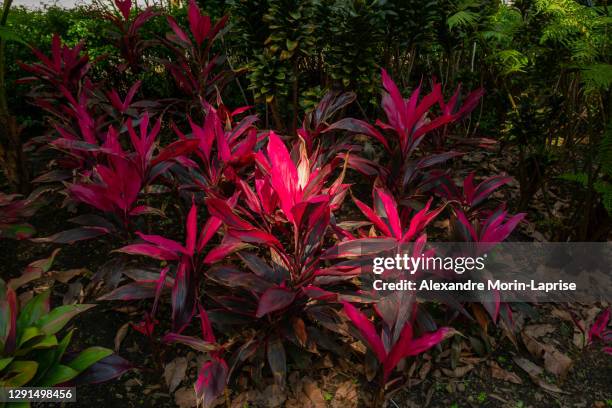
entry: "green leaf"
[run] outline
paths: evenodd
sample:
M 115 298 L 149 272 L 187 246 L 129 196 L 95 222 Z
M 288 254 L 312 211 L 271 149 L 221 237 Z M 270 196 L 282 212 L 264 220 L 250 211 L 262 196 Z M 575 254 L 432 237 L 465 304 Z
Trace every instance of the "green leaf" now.
M 38 365 L 35 361 L 13 361 L 7 368 L 8 373 L 14 375 L 0 382 L 0 386 L 5 387 L 20 387 L 25 385 L 33 378 L 37 371 Z
M 467 27 L 476 24 L 479 18 L 479 14 L 471 11 L 462 10 L 450 16 L 447 20 L 447 24 L 450 29 L 457 27 Z
M 49 335 L 57 333 L 60 330 L 75 316 L 95 306 L 91 304 L 79 304 L 75 305 L 67 305 L 61 306 L 53 310 L 48 314 L 39 319 L 36 325 L 45 333 Z
M 16 42 L 28 46 L 27 42 L 26 42 L 22 40 L 20 35 L 14 31 L 7 27 L 1 26 L 0 27 L 0 38 L 8 42 Z
M 294 51 L 297 47 L 299 43 L 299 41 L 293 41 L 289 39 L 287 39 L 286 42 L 287 49 L 290 51 Z
M 41 381 L 39 386 L 47 387 L 66 382 L 76 377 L 80 373 L 69 366 L 59 364 L 52 367 Z
M 19 334 L 22 330 L 27 330 L 31 328 L 30 326 L 36 322 L 49 312 L 49 298 L 52 290 L 48 290 L 41 293 L 30 300 L 21 311 L 17 323 L 17 329 Z M 25 339 L 21 342 L 27 341 Z
M 38 359 L 39 365 L 39 371 L 34 383 L 38 383 L 46 374 L 54 366 L 59 364 L 67 348 L 71 341 L 74 330 L 70 330 L 64 337 L 60 342 L 56 348 L 45 350 L 41 354 Z
M 14 357 L 8 357 L 0 359 L 0 371 L 4 370 L 8 365 L 10 363 L 13 361 Z
M 37 336 L 29 341 L 24 343 L 15 353 L 16 356 L 25 356 L 33 350 L 51 349 L 56 347 L 58 344 L 57 339 L 55 335 L 49 335 L 41 338 Z
M 109 349 L 101 347 L 91 347 L 84 350 L 76 357 L 68 363 L 68 367 L 69 366 L 78 372 L 82 372 L 100 360 L 113 354 L 113 351 Z
M 19 348 L 27 342 L 37 337 L 46 335 L 37 327 L 33 326 L 29 327 L 27 327 L 21 334 L 20 338 L 18 342 L 18 348 Z

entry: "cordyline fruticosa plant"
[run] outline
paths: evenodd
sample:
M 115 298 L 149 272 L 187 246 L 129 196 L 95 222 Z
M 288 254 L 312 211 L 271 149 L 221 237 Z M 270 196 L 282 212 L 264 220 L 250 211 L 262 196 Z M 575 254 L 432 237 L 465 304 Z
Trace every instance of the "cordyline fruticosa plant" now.
M 382 106 L 387 118 L 387 123 L 377 120 L 376 124 L 381 130 L 360 119 L 344 119 L 335 124 L 333 128 L 365 134 L 381 142 L 390 159 L 376 163 L 361 157 L 349 158 L 349 164 L 356 170 L 368 176 L 376 176 L 401 201 L 402 207 L 409 198 L 427 195 L 444 173 L 435 167 L 462 153 L 455 151 L 427 151 L 428 137 L 436 130 L 447 127 L 460 120 L 470 113 L 478 104 L 484 92 L 482 89 L 471 92 L 465 99 L 462 105 L 458 106 L 460 91 L 460 86 L 447 103 L 443 96 L 441 83 L 433 82 L 433 91 L 421 98 L 421 86 L 417 87 L 407 99 L 403 97 L 397 86 L 385 70 L 382 70 L 382 81 L 385 91 L 382 98 Z M 434 110 L 437 106 L 439 112 L 437 116 Z
M 162 264 L 157 268 L 124 272 L 132 280 L 101 297 L 107 300 L 153 300 L 134 328 L 156 342 L 184 344 L 206 354 L 195 387 L 198 400 L 209 407 L 222 392 L 235 367 L 248 361 L 265 360 L 278 386 L 285 384 L 288 349 L 297 347 L 314 353 L 320 349 L 343 350 L 331 333 L 356 336 L 370 348 L 365 362 L 376 376 L 381 392 L 399 382 L 395 370 L 405 358 L 417 355 L 439 344 L 454 331 L 437 325 L 413 294 L 382 296 L 360 285 L 363 271 L 354 260 L 367 240 L 388 251 L 410 242 L 418 253 L 426 250 L 426 227 L 443 214 L 450 214 L 453 234 L 458 240 L 491 245 L 506 239 L 524 215 L 509 216 L 503 205 L 492 211 L 485 200 L 509 179 L 498 175 L 475 185 L 473 173 L 457 188 L 449 171 L 441 166 L 460 153 L 446 148 L 447 127 L 467 116 L 483 95 L 479 89 L 459 103 L 459 88 L 447 103 L 443 98 L 441 85 L 434 82 L 432 91 L 421 99 L 419 86 L 407 100 L 384 70 L 382 106 L 387 123 L 338 117 L 355 98 L 353 93 L 328 93 L 305 118 L 295 138 L 287 140 L 273 132 L 256 129 L 257 116 L 245 114 L 249 106 L 231 110 L 221 101 L 220 90 L 232 73 L 220 71 L 222 61 L 213 48 L 227 21 L 225 17 L 215 24 L 197 8 L 193 0 L 188 4 L 188 31 L 168 16 L 171 33 L 164 39 L 146 43 L 139 38 L 138 31 L 154 14 L 150 9 L 135 13 L 129 0 L 115 2 L 120 13 L 107 16 L 114 24 L 125 62 L 118 71 L 147 69 L 143 56 L 149 46 L 165 47 L 170 59 L 157 60 L 170 74 L 186 97 L 160 101 L 146 100 L 139 81 L 120 89 L 89 79 L 90 62 L 81 45 L 70 48 L 54 37 L 50 57 L 35 51 L 41 62 L 23 67 L 36 76 L 35 103 L 49 114 L 53 132 L 44 140 L 59 153 L 58 166 L 37 181 L 63 181 L 67 197 L 97 211 L 74 218 L 81 227 L 38 240 L 45 242 L 70 242 L 116 232 L 124 240 L 117 252 L 147 257 Z M 354 197 L 354 203 L 366 218 L 345 220 L 341 207 L 350 189 L 344 178 L 349 167 L 373 179 L 372 206 Z M 174 223 L 183 227 L 183 239 L 176 239 L 141 222 L 144 215 L 160 213 L 151 203 L 153 190 L 177 213 Z M 378 163 L 361 156 L 362 148 L 353 138 L 356 133 L 369 136 L 381 143 L 382 157 Z M 172 314 L 168 325 L 163 323 L 159 305 L 169 294 Z M 190 326 L 198 315 L 202 334 L 194 336 Z M 493 320 L 498 319 L 499 302 L 489 309 Z M 213 332 L 213 325 L 229 340 L 224 343 Z

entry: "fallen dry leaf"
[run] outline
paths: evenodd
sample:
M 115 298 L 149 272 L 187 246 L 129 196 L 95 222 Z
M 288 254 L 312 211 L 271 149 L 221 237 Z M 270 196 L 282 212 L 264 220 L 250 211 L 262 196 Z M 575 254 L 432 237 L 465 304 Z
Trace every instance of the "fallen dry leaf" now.
M 419 370 L 418 375 L 418 377 L 422 380 L 424 380 L 429 372 L 430 372 L 432 365 L 430 361 L 428 361 L 424 363 Z
M 255 396 L 256 392 L 252 390 L 248 390 L 239 394 L 232 400 L 230 404 L 230 408 L 242 408 L 250 406 L 249 404 L 255 400 Z
M 322 393 L 316 382 L 307 377 L 303 379 L 303 391 L 312 404 L 314 408 L 326 408 L 326 403 Z
M 444 374 L 450 377 L 456 378 L 460 378 L 464 376 L 474 368 L 474 365 L 470 364 L 465 365 L 457 367 L 453 370 L 448 369 L 444 368 L 441 369 Z
M 543 356 L 545 348 L 544 345 L 539 342 L 529 335 L 522 331 L 521 337 L 526 348 L 533 357 L 539 359 Z
M 117 352 L 119 351 L 121 344 L 125 338 L 128 332 L 129 328 L 129 323 L 124 323 L 117 331 L 114 340 L 114 351 Z
M 187 365 L 187 359 L 184 357 L 177 357 L 165 366 L 164 371 L 164 378 L 170 392 L 171 393 L 175 390 L 184 378 L 186 373 Z
M 491 370 L 491 374 L 492 378 L 498 379 L 516 384 L 522 384 L 522 379 L 516 374 L 506 370 L 500 367 L 494 360 L 489 363 Z
M 539 338 L 551 333 L 555 331 L 555 327 L 551 324 L 531 324 L 533 325 L 528 325 L 524 327 L 523 332 L 530 336 L 534 338 Z
M 294 332 L 300 344 L 300 345 L 304 347 L 307 343 L 308 336 L 307 335 L 305 324 L 303 320 L 299 318 L 296 318 L 293 322 L 293 326 Z
M 573 343 L 578 349 L 582 350 L 586 345 L 586 336 L 581 331 L 577 330 L 575 330 L 573 334 Z
M 573 319 L 571 315 L 568 311 L 560 309 L 555 307 L 556 308 L 553 308 L 551 313 L 553 316 L 569 322 L 573 323 Z
M 358 394 L 355 383 L 349 380 L 341 384 L 338 388 L 331 403 L 332 408 L 354 408 L 358 406 Z
M 563 353 L 558 350 L 554 347 L 550 345 L 547 345 L 545 350 L 544 357 L 544 366 L 546 370 L 562 379 L 564 379 L 573 364 L 573 360 Z
M 522 334 L 523 341 L 526 347 L 533 356 L 537 358 L 542 358 L 544 361 L 544 366 L 547 371 L 557 376 L 561 379 L 564 379 L 573 364 L 572 359 L 558 350 L 555 346 L 539 342 L 524 332 Z
M 174 399 L 176 404 L 179 408 L 191 408 L 196 407 L 196 397 L 194 389 L 191 387 L 182 387 L 177 390 L 174 395 Z
M 85 268 L 76 268 L 78 269 L 73 269 L 62 271 L 53 271 L 49 272 L 49 276 L 53 279 L 59 282 L 66 284 L 72 279 L 77 276 L 91 274 L 89 270 Z
M 514 362 L 522 369 L 528 374 L 532 381 L 546 391 L 557 393 L 565 393 L 560 388 L 553 384 L 548 383 L 540 377 L 544 370 L 540 367 L 532 362 L 524 358 L 514 356 Z

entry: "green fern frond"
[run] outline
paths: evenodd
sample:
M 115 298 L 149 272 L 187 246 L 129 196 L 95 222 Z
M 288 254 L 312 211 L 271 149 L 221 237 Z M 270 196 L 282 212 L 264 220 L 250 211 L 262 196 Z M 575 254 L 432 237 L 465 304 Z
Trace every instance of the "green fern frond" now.
M 584 66 L 582 70 L 582 80 L 588 91 L 603 90 L 608 90 L 612 84 L 612 64 L 597 63 Z
M 478 21 L 480 17 L 478 13 L 466 10 L 461 10 L 451 15 L 447 20 L 447 24 L 450 29 L 452 29 L 456 27 L 459 28 L 474 26 Z
M 587 186 L 588 182 L 588 177 L 586 173 L 566 173 L 559 176 L 560 179 L 564 180 L 578 183 L 585 187 Z

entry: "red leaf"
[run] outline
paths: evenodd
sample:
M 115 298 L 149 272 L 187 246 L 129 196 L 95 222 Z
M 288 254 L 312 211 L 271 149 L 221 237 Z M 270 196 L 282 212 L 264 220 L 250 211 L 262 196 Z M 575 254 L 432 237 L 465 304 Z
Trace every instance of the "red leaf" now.
M 194 0 L 190 0 L 188 11 L 188 18 L 191 32 L 194 36 L 198 45 L 201 45 L 206 38 L 209 32 L 211 24 L 209 16 L 203 16 L 200 11 Z
M 591 342 L 594 338 L 603 339 L 603 334 L 607 327 L 608 323 L 610 319 L 611 313 L 609 308 L 605 309 L 598 317 L 591 327 L 588 334 L 588 341 Z
M 179 140 L 172 143 L 165 148 L 161 150 L 159 154 L 151 161 L 151 165 L 153 166 L 157 164 L 168 160 L 174 158 L 190 153 L 196 150 L 198 146 L 199 141 L 195 139 L 182 139 L 184 140 Z
M 291 159 L 290 155 L 285 145 L 282 141 L 272 130 L 269 134 L 269 138 L 267 150 L 269 160 L 273 164 L 270 170 L 271 182 L 272 186 L 278 195 L 281 203 L 281 207 L 287 218 L 291 220 L 291 210 L 296 202 L 296 194 L 299 183 L 297 168 Z
M 268 314 L 288 307 L 294 300 L 296 296 L 296 293 L 284 287 L 271 287 L 264 292 L 259 301 L 256 317 L 260 318 Z
M 174 240 L 168 239 L 158 235 L 148 235 L 137 232 L 135 233 L 142 239 L 157 246 L 162 249 L 170 252 L 187 254 L 187 249 Z
M 215 343 L 216 339 L 214 335 L 213 329 L 207 314 L 203 307 L 198 303 L 198 307 L 200 320 L 201 324 L 202 336 L 204 340 L 211 343 Z
M 121 248 L 115 251 L 135 255 L 141 255 L 150 257 L 155 259 L 171 261 L 178 260 L 179 258 L 177 254 L 173 252 L 167 250 L 154 245 L 146 244 L 132 244 Z
M 348 317 L 359 331 L 374 353 L 379 361 L 381 363 L 385 361 L 387 354 L 381 339 L 376 332 L 374 324 L 363 314 L 351 304 L 347 302 L 343 302 L 344 310 Z
M 353 197 L 353 200 L 357 206 L 363 213 L 382 233 L 388 237 L 393 237 L 393 235 L 387 224 L 383 222 L 375 212 L 369 207 L 359 200 Z
M 211 360 L 204 363 L 198 374 L 198 377 L 195 385 L 196 397 L 200 402 L 204 408 L 208 408 L 212 406 L 213 402 L 223 393 L 227 382 L 229 369 L 225 361 L 221 357 L 212 356 Z
M 387 192 L 383 189 L 379 188 L 374 188 L 374 205 L 377 210 L 380 208 L 378 204 L 380 202 L 384 211 L 384 217 L 380 210 L 376 212 L 389 227 L 390 232 L 392 232 L 392 236 L 398 239 L 402 239 L 402 229 L 397 209 L 397 205 L 394 198 Z
M 117 7 L 120 11 L 125 20 L 128 21 L 132 4 L 131 0 L 115 0 L 115 3 Z
M 409 322 L 402 330 L 399 340 L 397 341 L 389 355 L 388 359 L 384 363 L 384 379 L 386 380 L 395 366 L 404 358 L 410 356 L 415 356 L 433 347 L 443 341 L 450 330 L 449 328 L 441 328 L 434 332 L 427 333 L 416 339 L 412 339 L 412 328 Z
M 189 38 L 185 32 L 181 29 L 174 18 L 170 16 L 167 16 L 167 20 L 170 26 L 178 38 L 182 41 L 188 44 L 192 43 L 189 39 Z

